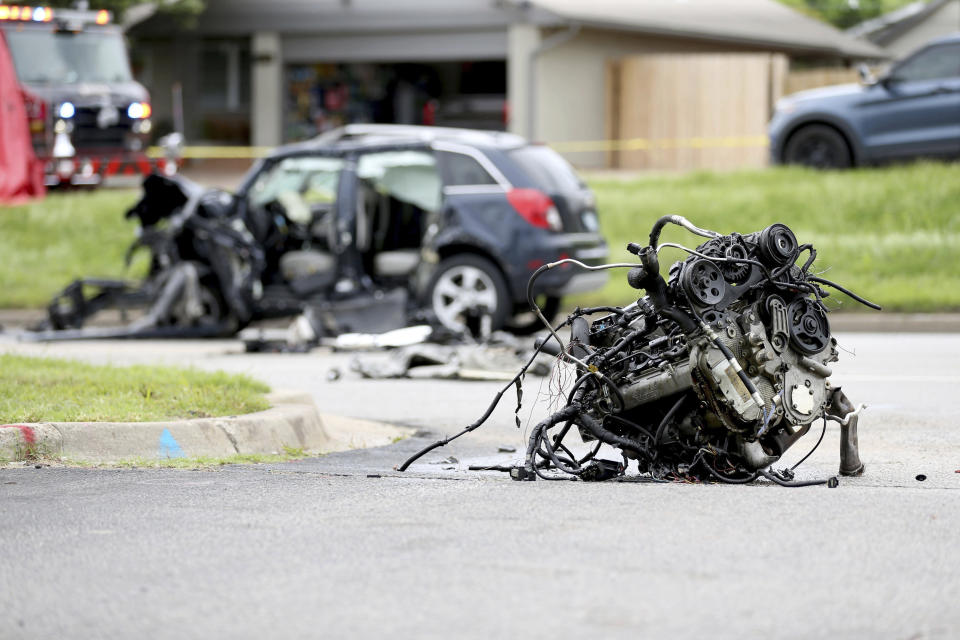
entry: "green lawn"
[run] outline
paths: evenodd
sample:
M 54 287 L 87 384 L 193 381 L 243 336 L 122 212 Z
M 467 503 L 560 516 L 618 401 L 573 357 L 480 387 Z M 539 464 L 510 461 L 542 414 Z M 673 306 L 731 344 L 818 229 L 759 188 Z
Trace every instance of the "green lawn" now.
M 791 225 L 801 242 L 813 242 L 820 253 L 815 267 L 825 275 L 892 310 L 911 311 L 960 310 L 960 164 L 925 164 L 826 173 L 790 168 L 724 173 L 696 173 L 673 176 L 648 176 L 626 180 L 599 177 L 589 180 L 597 195 L 602 228 L 611 246 L 613 260 L 633 258 L 622 249 L 628 241 L 645 242 L 654 219 L 666 213 L 681 214 L 697 224 L 723 232 L 751 232 L 777 221 Z M 104 189 L 91 193 L 50 194 L 44 202 L 0 209 L 0 308 L 40 307 L 74 278 L 82 276 L 124 277 L 123 256 L 137 225 L 123 220 L 123 212 L 138 199 L 138 190 L 113 191 Z M 625 303 L 635 295 L 626 284 L 624 273 L 614 272 L 606 289 L 569 301 L 578 304 Z M 694 247 L 699 240 L 677 227 L 668 227 L 662 238 Z M 680 255 L 667 252 L 664 261 L 667 265 Z M 862 310 L 847 299 L 842 308 Z
M 72 280 L 81 277 L 132 277 L 124 270 L 124 253 L 133 239 L 138 224 L 124 219 L 124 212 L 137 201 L 140 191 L 99 189 L 93 192 L 50 193 L 43 201 L 21 206 L 0 208 L 0 307 L 7 308 L 43 307 Z
M 680 214 L 700 226 L 723 232 L 751 232 L 780 221 L 794 229 L 800 243 L 811 242 L 819 252 L 814 270 L 891 310 L 910 311 L 960 310 L 960 164 L 923 163 L 908 166 L 823 173 L 794 167 L 729 173 L 700 173 L 621 180 L 608 178 L 588 181 L 596 193 L 602 229 L 610 244 L 612 261 L 636 260 L 623 249 L 629 240 L 645 244 L 653 221 L 663 214 Z M 636 298 L 636 292 L 626 284 L 626 273 L 615 271 L 605 289 L 569 301 L 577 304 L 624 303 Z M 671 224 L 660 238 L 693 247 L 702 240 Z M 867 310 L 843 295 L 831 296 L 846 310 Z M 664 252 L 663 271 L 682 254 L 671 249 Z
M 80 421 L 109 421 L 134 422 L 235 415 L 265 410 L 269 405 L 264 394 L 270 390 L 267 386 L 246 376 L 168 367 L 141 366 L 125 367 L 86 364 L 73 361 L 0 354 L 0 423 Z

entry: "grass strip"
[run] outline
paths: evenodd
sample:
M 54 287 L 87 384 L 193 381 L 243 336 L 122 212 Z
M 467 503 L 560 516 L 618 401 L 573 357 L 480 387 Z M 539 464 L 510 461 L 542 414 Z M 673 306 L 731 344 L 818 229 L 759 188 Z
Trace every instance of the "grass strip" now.
M 662 214 L 680 214 L 700 226 L 725 233 L 754 231 L 780 221 L 794 229 L 800 243 L 812 242 L 819 253 L 814 270 L 891 310 L 912 312 L 958 310 L 960 301 L 960 164 L 918 163 L 912 165 L 833 172 L 788 168 L 722 173 L 697 172 L 683 175 L 630 178 L 596 177 L 589 182 L 596 193 L 602 231 L 610 244 L 612 261 L 634 260 L 623 248 L 631 240 L 645 245 L 651 224 Z M 605 289 L 570 299 L 570 304 L 624 304 L 636 298 L 637 293 L 626 284 L 626 273 L 614 271 Z M 660 238 L 693 248 L 703 240 L 669 224 Z M 831 297 L 833 306 L 852 311 L 869 311 L 845 296 L 838 294 Z M 664 276 L 671 263 L 685 256 L 679 250 L 663 251 Z
M 588 180 L 596 194 L 602 229 L 610 244 L 612 260 L 631 258 L 623 248 L 629 241 L 644 242 L 655 218 L 670 213 L 683 215 L 698 225 L 726 233 L 755 231 L 775 222 L 784 222 L 794 229 L 801 243 L 813 242 L 819 252 L 816 270 L 893 311 L 914 312 L 960 310 L 960 261 L 956 258 L 960 242 L 960 164 L 919 163 L 910 165 L 828 172 L 783 167 L 724 173 L 701 172 L 623 178 L 597 173 Z M 0 283 L 0 308 L 39 308 L 72 280 L 82 276 L 135 278 L 144 272 L 145 261 L 136 262 L 128 273 L 122 264 L 125 250 L 134 237 L 136 225 L 123 219 L 123 212 L 138 199 L 138 190 L 100 190 L 90 193 L 51 193 L 44 201 L 0 210 Z M 622 273 L 614 272 L 605 289 L 568 300 L 569 304 L 623 304 L 635 298 Z M 679 228 L 667 227 L 662 238 L 694 247 L 699 241 Z M 833 300 L 845 310 L 865 310 L 839 294 Z M 666 266 L 682 256 L 678 251 L 666 251 L 662 261 Z
M 43 200 L 24 205 L 0 208 L 0 283 L 0 308 L 44 308 L 53 296 L 75 279 L 82 277 L 124 278 L 135 279 L 146 272 L 145 256 L 128 272 L 124 264 L 124 254 L 135 237 L 138 223 L 124 219 L 124 212 L 136 202 L 140 194 L 139 190 L 98 189 L 92 192 L 52 192 Z
M 0 354 L 0 423 L 65 422 L 139 422 L 226 416 L 252 413 L 270 408 L 265 395 L 269 390 L 268 386 L 247 376 L 172 367 L 142 366 L 121 367 L 89 364 L 68 360 Z

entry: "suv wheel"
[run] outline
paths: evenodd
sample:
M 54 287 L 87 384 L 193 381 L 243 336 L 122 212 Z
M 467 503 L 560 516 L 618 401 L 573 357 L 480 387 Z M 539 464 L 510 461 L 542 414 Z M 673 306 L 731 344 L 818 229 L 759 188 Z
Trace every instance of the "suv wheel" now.
M 470 254 L 462 254 L 447 258 L 440 262 L 430 279 L 427 289 L 427 301 L 438 319 L 444 326 L 460 332 L 466 328 L 466 321 L 471 310 L 480 307 L 487 309 L 492 316 L 492 327 L 495 331 L 504 325 L 510 304 L 506 283 L 496 266 L 490 261 L 482 257 Z
M 784 160 L 786 164 L 801 165 L 819 169 L 840 169 L 850 167 L 852 163 L 850 152 L 844 139 L 841 134 L 831 127 L 823 125 L 809 125 L 801 128 L 792 135 L 788 141 L 784 151 Z

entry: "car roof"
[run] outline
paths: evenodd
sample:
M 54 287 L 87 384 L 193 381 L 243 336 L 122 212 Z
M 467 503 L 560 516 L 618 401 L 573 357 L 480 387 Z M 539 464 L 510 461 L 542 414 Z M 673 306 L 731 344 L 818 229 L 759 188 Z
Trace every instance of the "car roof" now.
M 353 150 L 387 147 L 409 147 L 422 146 L 435 142 L 457 143 L 475 147 L 505 149 L 521 147 L 528 143 L 522 137 L 504 132 L 414 125 L 378 124 L 351 124 L 330 131 L 307 141 L 280 146 L 271 153 L 269 157 L 275 157 L 326 150 L 343 152 Z

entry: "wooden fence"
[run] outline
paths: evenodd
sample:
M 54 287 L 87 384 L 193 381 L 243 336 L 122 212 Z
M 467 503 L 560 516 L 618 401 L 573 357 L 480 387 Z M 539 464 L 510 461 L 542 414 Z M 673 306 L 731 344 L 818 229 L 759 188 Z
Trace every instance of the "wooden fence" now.
M 608 165 L 613 168 L 670 170 L 721 169 L 764 166 L 768 153 L 765 133 L 772 106 L 782 93 L 788 60 L 781 54 L 730 53 L 726 54 L 663 54 L 632 56 L 610 63 L 608 68 L 607 139 L 616 142 L 608 152 Z
M 839 68 L 825 68 L 791 71 L 787 75 L 785 81 L 784 95 L 808 89 L 838 84 L 857 83 L 859 79 L 857 69 Z
M 609 62 L 607 67 L 606 136 L 607 165 L 612 168 L 669 170 L 728 169 L 765 166 L 769 156 L 766 129 L 776 101 L 784 95 L 811 88 L 858 81 L 856 69 L 830 68 L 789 71 L 789 62 L 785 55 L 765 53 L 657 54 L 632 56 Z

